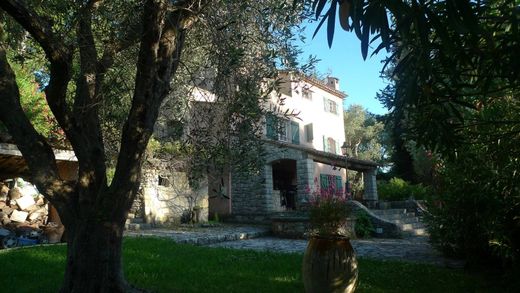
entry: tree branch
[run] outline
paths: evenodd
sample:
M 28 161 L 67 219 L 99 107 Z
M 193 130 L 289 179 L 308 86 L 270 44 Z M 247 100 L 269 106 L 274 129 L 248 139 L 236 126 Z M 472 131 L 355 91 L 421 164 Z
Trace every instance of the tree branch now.
M 141 164 L 148 141 L 153 131 L 154 125 L 158 115 L 160 105 L 169 92 L 171 80 L 179 64 L 186 28 L 193 22 L 192 13 L 186 11 L 181 7 L 177 7 L 172 11 L 168 11 L 167 4 L 163 1 L 147 0 L 143 13 L 143 30 L 136 74 L 134 95 L 131 109 L 127 120 L 124 126 L 121 142 L 121 147 L 114 177 L 110 190 L 117 199 L 119 204 L 127 206 L 131 204 L 132 199 L 120 195 L 130 194 L 138 186 Z M 201 1 L 186 1 L 186 7 L 190 7 L 195 2 L 199 3 Z M 124 177 L 125 173 L 131 175 Z
M 72 56 L 70 48 L 64 46 L 60 37 L 53 33 L 51 24 L 46 21 L 34 11 L 28 7 L 24 6 L 21 1 L 11 0 L 0 1 L 0 7 L 18 22 L 24 29 L 28 31 L 45 52 L 46 56 L 50 63 L 50 78 L 49 83 L 45 89 L 46 98 L 53 113 L 65 133 L 69 134 L 72 128 L 70 117 L 71 115 L 66 103 L 66 98 L 67 86 L 71 77 L 71 70 L 70 68 Z
M 4 47 L 0 45 L 0 108 L 4 109 L 0 119 L 13 137 L 16 143 L 31 171 L 32 180 L 37 186 L 40 191 L 55 205 L 59 208 L 65 206 L 66 198 L 72 193 L 72 187 L 64 181 L 60 180 L 54 154 L 52 149 L 45 140 L 34 128 L 26 116 L 20 104 L 20 95 L 15 76 L 8 62 L 6 52 Z

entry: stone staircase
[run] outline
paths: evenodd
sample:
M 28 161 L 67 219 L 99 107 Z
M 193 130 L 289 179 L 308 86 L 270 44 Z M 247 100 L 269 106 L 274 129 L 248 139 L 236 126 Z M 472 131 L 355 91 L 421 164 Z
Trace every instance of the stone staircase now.
M 132 231 L 138 231 L 142 230 L 151 229 L 152 228 L 151 224 L 147 223 L 145 223 L 144 219 L 139 217 L 136 217 L 135 214 L 129 214 L 125 224 L 125 230 Z
M 415 212 L 410 212 L 406 209 L 371 209 L 370 211 L 379 217 L 389 222 L 396 224 L 401 230 L 405 236 L 427 236 L 427 230 L 425 225 L 420 218 L 416 216 Z

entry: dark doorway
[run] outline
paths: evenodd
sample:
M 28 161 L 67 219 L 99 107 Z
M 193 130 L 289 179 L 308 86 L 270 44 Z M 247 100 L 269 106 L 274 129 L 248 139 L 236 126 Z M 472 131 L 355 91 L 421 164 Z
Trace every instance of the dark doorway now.
M 287 210 L 294 210 L 296 207 L 297 181 L 296 161 L 294 160 L 285 159 L 272 162 L 273 190 L 280 190 L 280 205 Z

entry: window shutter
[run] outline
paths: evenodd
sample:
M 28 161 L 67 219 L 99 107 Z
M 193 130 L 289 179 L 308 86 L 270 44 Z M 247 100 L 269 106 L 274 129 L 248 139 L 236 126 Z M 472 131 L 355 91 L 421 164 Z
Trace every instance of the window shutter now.
M 336 151 L 335 149 L 336 153 L 336 154 L 340 155 L 341 154 L 340 149 L 339 141 L 338 143 L 336 140 Z
M 313 124 L 311 123 L 306 125 L 305 126 L 305 131 L 306 141 L 308 142 L 312 142 L 313 138 Z
M 300 143 L 299 130 L 299 123 L 294 121 L 291 121 L 291 130 L 292 134 L 291 135 L 292 139 L 292 143 L 294 144 L 298 144 Z
M 343 185 L 341 176 L 336 176 L 336 194 L 338 195 L 342 195 L 343 191 Z
M 328 99 L 324 97 L 323 99 L 324 105 L 324 111 L 329 112 L 330 110 L 328 109 L 330 109 L 329 105 L 330 106 L 328 102 Z
M 277 138 L 277 134 L 275 124 L 275 117 L 271 114 L 267 114 L 266 117 L 266 135 L 268 138 L 276 140 Z
M 322 191 L 324 191 L 328 189 L 328 176 L 325 174 L 320 174 L 320 187 Z

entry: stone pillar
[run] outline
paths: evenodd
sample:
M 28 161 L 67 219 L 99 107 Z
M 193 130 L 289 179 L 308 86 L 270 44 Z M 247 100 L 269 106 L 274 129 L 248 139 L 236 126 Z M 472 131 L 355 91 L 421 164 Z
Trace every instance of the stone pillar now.
M 369 205 L 378 201 L 377 187 L 376 180 L 376 169 L 371 170 L 363 172 L 364 178 L 364 192 L 363 199 L 367 205 Z
M 263 189 L 264 194 L 265 198 L 264 198 L 266 210 L 267 212 L 271 212 L 274 211 L 273 207 L 274 203 L 273 194 L 273 185 L 272 168 L 272 164 L 265 164 L 264 167 L 263 173 L 262 175 L 264 180 Z
M 297 160 L 297 173 L 298 189 L 296 202 L 298 210 L 302 204 L 305 205 L 309 200 L 309 195 L 310 195 L 308 191 L 314 189 L 314 161 L 311 159 L 304 159 Z

